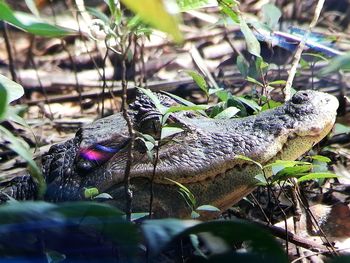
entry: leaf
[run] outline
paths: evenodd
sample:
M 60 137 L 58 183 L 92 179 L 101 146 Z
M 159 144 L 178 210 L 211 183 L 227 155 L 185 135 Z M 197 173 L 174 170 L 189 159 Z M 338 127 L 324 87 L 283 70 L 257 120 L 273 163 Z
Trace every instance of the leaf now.
M 309 156 L 314 160 L 316 160 L 320 162 L 327 163 L 331 162 L 331 159 L 325 156 L 317 155 L 313 155 L 315 156 Z
M 52 25 L 44 22 L 40 19 L 34 16 L 27 13 L 19 12 L 15 12 L 4 2 L 0 0 L 0 20 L 3 20 L 22 30 L 30 33 L 36 35 L 47 37 L 56 37 L 69 35 L 78 33 L 70 29 L 58 26 Z
M 5 88 L 1 85 L 0 86 L 0 121 L 1 121 L 5 118 L 7 110 L 8 103 L 7 102 L 7 92 Z
M 156 220 L 145 220 L 141 226 L 142 232 L 146 242 L 149 249 L 148 252 L 153 256 L 159 254 L 170 242 L 174 237 L 186 229 L 199 223 L 199 221 L 190 220 L 168 219 L 160 219 Z
M 263 173 L 258 173 L 260 174 L 257 174 L 254 178 L 259 181 L 258 185 L 266 186 L 268 183 L 266 179 L 266 178 Z
M 18 99 L 23 96 L 24 92 L 24 91 L 23 87 L 19 84 L 15 82 L 0 74 L 0 87 L 3 87 L 7 92 L 7 104 L 8 104 L 13 101 Z M 1 1 L 0 4 L 1 6 Z
M 235 115 L 241 110 L 235 107 L 230 107 L 228 108 L 227 108 L 219 113 L 213 118 L 216 119 L 229 119 L 235 116 Z
M 265 4 L 262 8 L 263 17 L 263 21 L 267 24 L 270 29 L 275 29 L 277 26 L 282 13 L 281 12 L 274 4 Z
M 115 13 L 115 7 L 116 5 L 114 0 L 104 0 L 104 1 L 108 6 L 111 13 L 113 16 Z
M 98 189 L 93 187 L 94 188 L 88 188 L 84 190 L 84 196 L 86 199 L 90 199 L 98 195 L 99 195 L 99 191 Z
M 4 127 L 0 125 L 0 137 L 3 141 L 7 141 L 10 143 L 6 145 L 9 149 L 10 149 L 15 152 L 20 156 L 28 163 L 32 177 L 37 180 L 39 189 L 38 192 L 40 198 L 45 192 L 46 190 L 46 185 L 45 180 L 42 175 L 41 171 L 33 159 L 32 153 L 31 153 L 27 144 L 21 139 L 16 137 L 8 130 Z
M 26 4 L 28 8 L 34 15 L 38 17 L 40 16 L 39 13 L 39 12 L 34 1 L 32 0 L 25 0 Z
M 248 76 L 246 79 L 250 82 L 255 84 L 261 87 L 262 87 L 265 85 L 251 77 Z
M 247 46 L 248 51 L 253 55 L 257 56 L 255 57 L 260 57 L 261 50 L 260 48 L 260 44 L 251 30 L 246 23 L 242 17 L 241 16 L 240 23 L 240 28 L 244 36 Z
M 166 138 L 182 132 L 185 131 L 181 128 L 177 127 L 166 126 L 161 129 L 161 140 L 162 140 Z
M 249 71 L 249 64 L 244 57 L 240 54 L 237 58 L 236 65 L 237 63 L 237 67 L 240 72 L 245 79 L 248 75 Z
M 188 106 L 184 106 L 180 105 L 182 106 L 173 106 L 169 107 L 165 113 L 165 114 L 177 112 L 182 111 L 200 111 L 205 110 L 210 106 L 208 105 L 198 105 Z
M 198 207 L 197 206 L 196 210 L 201 211 L 217 212 L 221 212 L 219 211 L 221 210 L 216 207 L 211 205 L 202 205 Z
M 286 81 L 284 80 L 274 80 L 276 81 L 269 82 L 269 85 L 273 86 L 274 85 L 285 85 L 286 83 Z
M 220 11 L 225 14 L 231 18 L 233 22 L 238 24 L 240 21 L 240 20 L 239 16 L 237 12 L 232 9 L 236 6 L 237 6 L 238 2 L 236 1 L 230 1 L 224 0 L 226 1 L 218 1 L 220 7 Z
M 90 196 L 93 197 L 94 200 L 98 199 L 101 200 L 109 200 L 114 198 L 109 194 L 107 193 L 103 193 L 99 194 Z M 98 189 L 97 190 L 98 192 Z
M 242 220 L 232 219 L 234 220 L 227 221 L 221 220 L 208 222 L 197 224 L 186 229 L 172 238 L 171 241 L 174 242 L 178 241 L 192 234 L 207 233 L 212 233 L 209 237 L 213 236 L 217 237 L 215 239 L 207 238 L 204 235 L 200 236 L 206 240 L 203 242 L 209 246 L 214 246 L 217 241 L 218 243 L 218 238 L 225 242 L 229 246 L 236 243 L 240 243 L 245 241 L 249 241 L 250 250 L 254 251 L 260 261 L 264 259 L 264 262 L 288 262 L 288 258 L 276 240 L 265 230 L 254 224 Z M 166 246 L 165 239 L 161 246 Z M 214 261 L 218 263 L 222 261 Z
M 198 9 L 208 6 L 208 4 L 209 0 L 177 0 L 177 2 L 181 11 L 182 12 L 191 10 Z M 209 1 L 211 2 L 211 5 L 209 6 L 213 6 L 213 1 Z M 216 4 L 217 6 L 217 3 Z
M 350 68 L 350 52 L 348 52 L 343 55 L 338 56 L 332 59 L 328 62 L 328 65 L 320 70 L 317 75 L 321 77 L 327 75 L 327 74 L 335 72 L 339 70 L 349 70 Z
M 312 165 L 310 164 L 306 165 L 302 165 L 298 166 L 286 167 L 281 170 L 274 176 L 272 181 L 274 182 L 278 181 L 282 181 L 286 180 L 290 178 L 297 178 L 303 175 L 307 172 L 310 172 L 311 168 L 312 170 Z
M 310 173 L 304 176 L 300 177 L 299 177 L 297 181 L 300 182 L 306 181 L 309 180 L 318 179 L 331 178 L 335 178 L 339 177 L 335 174 L 331 173 Z
M 184 70 L 184 72 L 188 74 L 195 82 L 197 85 L 206 95 L 207 96 L 209 95 L 208 90 L 209 90 L 208 85 L 206 81 L 203 76 L 196 71 L 192 70 Z
M 234 98 L 239 101 L 250 107 L 252 109 L 257 112 L 261 111 L 261 106 L 260 106 L 253 100 L 249 100 L 242 97 L 237 97 L 235 96 Z
M 158 110 L 163 116 L 169 108 L 161 104 L 158 98 L 151 90 L 142 88 L 137 88 L 150 98 L 153 103 Z
M 136 14 L 139 15 L 142 20 L 156 28 L 169 34 L 173 37 L 176 42 L 182 42 L 183 38 L 178 26 L 178 17 L 175 15 L 178 13 L 179 9 L 175 1 L 173 0 L 161 1 L 163 0 L 145 0 L 141 1 L 129 0 L 122 0 L 123 3 L 132 11 Z
M 346 133 L 350 133 L 350 126 L 348 126 L 338 123 L 337 122 L 334 126 L 332 135 L 334 136 L 335 135 Z
M 244 160 L 255 164 L 256 165 L 260 168 L 263 169 L 262 165 L 260 163 L 253 160 L 248 157 L 241 155 L 236 155 L 235 158 L 236 159 Z
M 196 208 L 196 201 L 195 197 L 191 191 L 185 186 L 184 185 L 169 178 L 165 177 L 165 179 L 173 183 L 179 187 L 179 192 L 184 198 L 186 202 L 193 211 L 195 206 Z

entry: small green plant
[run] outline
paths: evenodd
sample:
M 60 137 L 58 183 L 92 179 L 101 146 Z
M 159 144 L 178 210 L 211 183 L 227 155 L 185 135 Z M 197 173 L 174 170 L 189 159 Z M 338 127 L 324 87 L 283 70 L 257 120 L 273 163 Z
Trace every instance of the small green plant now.
M 24 92 L 23 87 L 15 82 L 14 82 L 2 75 L 0 75 L 0 140 L 6 147 L 15 152 L 20 156 L 27 162 L 32 175 L 38 183 L 39 187 L 39 195 L 41 196 L 44 194 L 46 187 L 45 181 L 38 166 L 33 159 L 33 154 L 30 149 L 27 143 L 21 138 L 16 136 L 3 125 L 3 121 L 12 121 L 17 123 L 21 125 L 26 128 L 30 128 L 19 114 L 18 107 L 12 106 L 9 104 L 23 96 Z

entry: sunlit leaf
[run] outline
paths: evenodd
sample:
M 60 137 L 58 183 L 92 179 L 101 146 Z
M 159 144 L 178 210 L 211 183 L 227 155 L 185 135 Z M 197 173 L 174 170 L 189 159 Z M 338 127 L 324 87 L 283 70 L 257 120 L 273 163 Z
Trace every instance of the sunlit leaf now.
M 3 20 L 22 30 L 32 34 L 47 37 L 58 37 L 63 36 L 70 35 L 77 32 L 70 29 L 57 26 L 49 24 L 43 21 L 39 18 L 30 14 L 11 10 L 11 8 L 4 2 L 0 0 L 0 20 Z
M 260 49 L 260 44 L 251 30 L 248 26 L 246 22 L 241 17 L 240 22 L 240 27 L 245 39 L 249 53 L 256 56 L 256 57 L 260 57 L 261 47 Z
M 26 4 L 29 9 L 34 15 L 38 17 L 40 16 L 39 13 L 39 12 L 35 3 L 35 1 L 31 0 L 25 0 Z
M 220 212 L 220 208 L 219 210 L 217 207 L 210 205 L 202 205 L 196 208 L 197 211 L 203 211 L 216 212 Z
M 208 6 L 209 1 L 211 5 L 210 6 L 216 5 L 217 7 L 217 3 L 216 1 L 208 0 L 177 0 L 177 2 L 181 11 L 187 11 L 197 9 Z
M 173 127 L 169 126 L 169 127 L 166 126 L 161 129 L 161 140 L 163 140 L 163 139 L 174 135 L 180 133 L 184 131 L 182 128 L 177 127 Z
M 344 125 L 345 124 L 336 123 L 334 126 L 332 135 L 334 136 L 335 135 L 346 133 L 350 133 L 350 126 Z
M 310 173 L 308 174 L 298 178 L 297 182 L 302 182 L 304 181 L 318 179 L 331 178 L 335 178 L 339 177 L 335 174 L 331 173 Z
M 7 103 L 9 103 L 13 101 L 18 99 L 23 96 L 24 92 L 24 91 L 23 87 L 19 84 L 15 82 L 0 74 L 0 87 L 3 87 L 7 92 Z M 0 3 L 1 5 L 1 1 Z
M 235 115 L 241 110 L 235 107 L 229 107 L 227 108 L 216 115 L 215 116 L 214 118 L 217 119 L 229 119 L 235 116 Z
M 84 190 L 84 196 L 86 199 L 90 199 L 98 195 L 99 194 L 99 190 L 96 188 L 88 188 Z
M 267 24 L 269 28 L 273 29 L 277 27 L 279 19 L 280 19 L 282 13 L 281 12 L 274 4 L 265 4 L 262 8 L 263 17 L 263 21 Z
M 203 76 L 196 71 L 192 70 L 184 70 L 184 72 L 188 74 L 195 82 L 200 89 L 208 96 L 208 85 L 206 81 Z
M 173 106 L 169 107 L 165 113 L 172 113 L 182 111 L 199 111 L 207 109 L 210 106 L 208 105 L 200 105 L 184 106 L 180 105 L 182 106 Z
M 331 162 L 331 159 L 325 156 L 317 155 L 313 155 L 315 156 L 309 156 L 314 160 L 318 160 L 316 161 L 327 163 Z
M 174 0 L 169 0 L 165 1 L 159 0 L 145 0 L 141 1 L 129 0 L 121 0 L 125 5 L 136 14 L 140 16 L 145 22 L 162 31 L 169 33 L 173 37 L 176 42 L 181 42 L 183 38 L 178 26 L 178 19 L 177 15 L 180 10 Z

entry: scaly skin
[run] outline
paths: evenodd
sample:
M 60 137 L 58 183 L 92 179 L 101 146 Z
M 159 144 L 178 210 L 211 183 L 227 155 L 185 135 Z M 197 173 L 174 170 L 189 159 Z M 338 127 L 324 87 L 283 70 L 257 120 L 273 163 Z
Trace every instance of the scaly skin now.
M 184 112 L 173 113 L 169 121 L 182 125 L 183 131 L 161 145 L 153 186 L 154 198 L 153 209 L 156 217 L 168 216 L 187 217 L 190 211 L 178 191 L 178 187 L 165 178 L 169 178 L 188 187 L 194 195 L 198 205 L 211 204 L 224 209 L 238 201 L 253 190 L 256 184 L 255 176 L 261 171 L 252 163 L 235 158 L 238 155 L 243 155 L 259 162 L 264 165 L 277 159 L 294 160 L 299 157 L 328 134 L 334 124 L 338 102 L 334 96 L 314 91 L 302 91 L 294 95 L 292 99 L 280 107 L 247 118 L 224 120 L 210 119 L 194 113 Z M 54 201 L 77 200 L 82 198 L 83 189 L 89 187 L 97 187 L 100 192 L 108 192 L 115 198 L 109 202 L 124 210 L 125 202 L 123 180 L 127 155 L 128 137 L 126 123 L 121 114 L 117 114 L 97 121 L 80 130 L 74 139 L 52 147 L 48 154 L 43 159 L 43 171 L 48 184 L 47 199 Z M 148 212 L 150 196 L 150 182 L 153 172 L 153 166 L 148 157 L 142 142 L 137 139 L 131 171 L 131 185 L 133 192 L 133 212 Z M 143 96 L 131 106 L 130 112 L 136 131 L 143 132 L 159 133 L 156 127 L 159 115 L 150 101 Z M 96 161 L 86 160 L 81 153 L 84 149 L 93 148 L 97 143 L 102 145 L 122 148 L 112 156 Z M 160 94 L 161 101 L 167 106 L 177 104 L 173 99 Z

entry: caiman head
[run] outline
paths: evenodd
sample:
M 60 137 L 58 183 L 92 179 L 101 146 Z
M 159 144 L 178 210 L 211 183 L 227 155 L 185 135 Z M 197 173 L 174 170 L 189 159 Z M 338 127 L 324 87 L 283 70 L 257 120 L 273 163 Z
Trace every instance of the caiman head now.
M 328 134 L 334 124 L 338 102 L 334 96 L 315 91 L 300 91 L 282 106 L 246 118 L 223 120 L 208 118 L 194 112 L 178 112 L 171 115 L 169 121 L 180 126 L 184 130 L 161 142 L 155 169 L 143 141 L 136 138 L 130 175 L 131 189 L 133 193 L 133 212 L 148 212 L 152 188 L 153 194 L 153 210 L 156 216 L 188 216 L 190 211 L 184 199 L 179 193 L 179 187 L 174 181 L 183 184 L 193 193 L 197 205 L 209 204 L 225 209 L 241 199 L 255 188 L 257 182 L 255 176 L 262 171 L 254 164 L 236 157 L 242 155 L 259 162 L 264 165 L 277 159 L 294 160 L 298 158 Z M 53 147 L 44 159 L 44 171 L 48 184 L 47 199 L 57 201 L 81 199 L 84 188 L 95 187 L 101 192 L 107 192 L 114 198 L 109 201 L 121 209 L 125 208 L 124 176 L 128 149 L 130 142 L 126 123 L 120 113 L 97 121 L 80 130 L 74 139 Z M 142 95 L 130 106 L 130 115 L 137 133 L 160 134 L 159 114 L 148 97 Z M 176 105 L 176 101 L 164 95 L 158 95 L 165 106 Z M 153 177 L 153 187 L 150 186 Z

